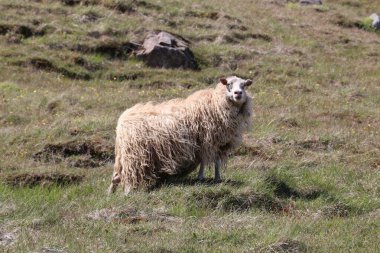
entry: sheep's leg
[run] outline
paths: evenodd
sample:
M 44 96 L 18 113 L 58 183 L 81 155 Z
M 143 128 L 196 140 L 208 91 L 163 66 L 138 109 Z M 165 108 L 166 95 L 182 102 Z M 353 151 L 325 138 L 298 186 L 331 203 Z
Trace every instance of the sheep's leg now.
M 121 181 L 121 178 L 120 173 L 122 169 L 122 167 L 120 161 L 120 155 L 117 154 L 115 158 L 114 170 L 111 183 L 108 189 L 108 194 L 111 194 L 115 192 L 117 188 Z M 118 150 L 116 150 L 116 153 L 118 153 Z
M 217 157 L 215 161 L 215 173 L 214 182 L 218 183 L 222 182 L 221 173 L 221 158 L 219 157 Z
M 205 168 L 204 170 L 205 165 L 204 167 L 204 162 L 202 161 L 200 165 L 200 167 L 198 175 L 198 180 L 201 181 L 205 181 L 205 177 L 204 172 Z
M 126 197 L 129 193 L 131 189 L 130 185 L 125 185 L 124 188 L 124 194 Z
M 108 194 L 111 194 L 115 192 L 116 190 L 116 189 L 121 181 L 120 175 L 118 173 L 114 173 L 113 178 L 112 176 L 112 181 L 108 189 Z

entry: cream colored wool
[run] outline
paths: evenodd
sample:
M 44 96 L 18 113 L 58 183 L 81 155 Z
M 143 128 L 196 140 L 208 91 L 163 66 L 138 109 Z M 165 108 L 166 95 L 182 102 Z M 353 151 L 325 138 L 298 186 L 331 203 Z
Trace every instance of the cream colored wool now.
M 196 92 L 185 99 L 175 99 L 158 104 L 150 102 L 143 104 L 138 104 L 127 110 L 120 116 L 116 130 L 115 159 L 113 178 L 110 188 L 111 193 L 115 190 L 120 181 L 126 194 L 132 189 L 143 188 L 154 185 L 159 179 L 173 175 L 185 175 L 196 169 L 201 161 L 207 166 L 214 162 L 217 157 L 221 158 L 223 163 L 226 162 L 228 154 L 239 146 L 242 141 L 242 134 L 251 127 L 252 100 L 248 95 L 246 102 L 241 106 L 237 106 L 226 97 L 226 86 L 220 83 L 213 89 L 207 89 Z

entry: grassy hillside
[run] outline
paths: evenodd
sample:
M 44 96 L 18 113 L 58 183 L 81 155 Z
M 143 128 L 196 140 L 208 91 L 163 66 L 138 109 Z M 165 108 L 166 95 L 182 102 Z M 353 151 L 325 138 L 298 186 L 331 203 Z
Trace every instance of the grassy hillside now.
M 380 49 L 380 33 L 370 30 L 362 21 L 373 12 L 380 12 L 380 2 L 365 0 L 324 0 L 322 6 L 298 6 L 297 1 L 275 0 L 249 1 L 197 1 L 162 0 L 157 1 L 75 0 L 39 0 L 32 1 L 0 0 L 0 251 L 7 252 L 379 252 L 380 216 Z M 255 80 L 249 91 L 255 98 L 254 127 L 245 137 L 243 146 L 236 152 L 223 172 L 224 180 L 221 184 L 212 184 L 212 170 L 207 171 L 208 181 L 202 184 L 195 181 L 196 174 L 148 192 L 140 191 L 124 197 L 120 191 L 108 198 L 106 194 L 112 172 L 114 132 L 118 116 L 127 108 L 138 102 L 184 97 L 196 90 L 213 86 L 221 76 L 236 75 Z M 141 43 L 146 33 L 155 28 L 179 34 L 192 42 L 191 47 L 200 65 L 200 71 L 155 69 L 147 67 L 129 52 L 128 42 Z

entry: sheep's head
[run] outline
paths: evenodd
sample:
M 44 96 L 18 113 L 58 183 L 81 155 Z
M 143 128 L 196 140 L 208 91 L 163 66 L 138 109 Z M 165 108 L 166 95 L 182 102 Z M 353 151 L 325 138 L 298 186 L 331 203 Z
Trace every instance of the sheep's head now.
M 247 95 L 245 89 L 248 86 L 252 84 L 252 80 L 249 79 L 245 80 L 235 76 L 231 76 L 231 77 L 224 78 L 220 78 L 220 82 L 224 85 L 226 86 L 226 97 L 237 106 L 240 106 L 245 103 L 247 99 Z

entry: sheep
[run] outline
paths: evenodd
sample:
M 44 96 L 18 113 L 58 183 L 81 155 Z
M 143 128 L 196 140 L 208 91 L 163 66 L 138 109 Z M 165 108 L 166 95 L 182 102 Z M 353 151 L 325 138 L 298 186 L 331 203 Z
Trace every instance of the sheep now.
M 138 104 L 126 110 L 120 117 L 117 123 L 115 145 L 115 162 L 111 185 L 108 189 L 109 193 L 115 192 L 117 186 L 121 183 L 124 189 L 124 193 L 128 194 L 132 189 L 149 187 L 155 185 L 159 180 L 169 176 L 180 176 L 188 174 L 200 166 L 198 180 L 204 180 L 204 168 L 215 161 L 215 181 L 221 181 L 220 169 L 227 161 L 228 155 L 242 143 L 242 134 L 251 127 L 252 107 L 252 98 L 246 93 L 245 88 L 253 83 L 250 79 L 246 80 L 235 76 L 226 78 L 221 78 L 215 88 L 201 90 L 194 93 L 185 99 L 174 99 L 158 104 L 151 102 L 144 104 Z

